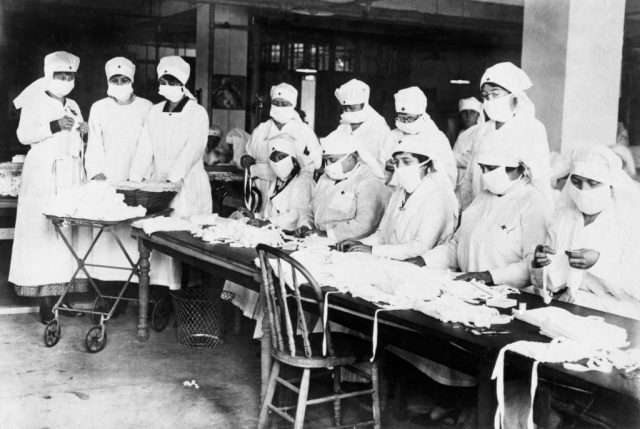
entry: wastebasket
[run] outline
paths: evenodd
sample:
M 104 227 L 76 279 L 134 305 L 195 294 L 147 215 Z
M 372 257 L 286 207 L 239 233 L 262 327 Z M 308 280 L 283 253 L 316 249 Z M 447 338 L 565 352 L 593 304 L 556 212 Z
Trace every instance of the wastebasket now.
M 177 319 L 177 330 L 178 342 L 189 347 L 204 348 L 213 348 L 221 342 L 224 330 L 224 302 L 220 297 L 220 289 L 200 286 L 172 291 L 172 296 Z

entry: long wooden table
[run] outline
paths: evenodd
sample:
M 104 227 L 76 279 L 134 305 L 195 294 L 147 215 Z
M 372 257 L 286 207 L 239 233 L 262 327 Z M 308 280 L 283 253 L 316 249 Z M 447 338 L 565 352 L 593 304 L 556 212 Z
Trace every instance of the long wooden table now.
M 541 335 L 536 327 L 517 320 L 499 327 L 511 333 L 492 336 L 486 335 L 476 335 L 462 325 L 442 322 L 413 310 L 382 311 L 378 317 L 379 330 L 378 335 L 380 345 L 395 345 L 474 376 L 478 377 L 478 428 L 492 425 L 495 408 L 495 398 L 490 377 L 498 352 L 503 346 L 518 340 L 524 340 L 548 342 L 549 338 Z M 150 250 L 155 250 L 256 291 L 260 290 L 261 274 L 254 261 L 258 253 L 253 249 L 231 247 L 227 245 L 206 243 L 186 232 L 159 232 L 149 236 L 134 228 L 133 235 L 138 238 L 141 259 L 140 266 L 140 314 L 138 328 L 138 339 L 144 342 L 148 337 L 148 325 L 147 314 L 149 287 L 149 260 Z M 635 407 L 640 407 L 640 379 L 625 378 L 615 369 L 610 373 L 569 371 L 560 364 L 542 364 L 539 369 L 540 377 L 584 389 L 599 395 L 607 395 L 629 402 Z M 329 319 L 367 334 L 372 332 L 372 322 L 377 306 L 364 300 L 343 294 L 332 294 L 329 298 Z M 553 305 L 564 308 L 578 315 L 596 315 L 627 330 L 631 347 L 640 347 L 640 322 L 633 320 L 562 302 L 554 302 Z M 540 297 L 528 294 L 515 295 L 519 302 L 526 302 L 529 309 L 545 306 Z M 524 370 L 531 369 L 531 360 L 510 353 L 508 363 Z M 263 387 L 266 383 L 270 362 L 262 354 Z M 263 352 L 270 347 L 270 339 L 267 330 L 263 335 Z M 269 329 L 266 318 L 263 322 L 263 331 Z

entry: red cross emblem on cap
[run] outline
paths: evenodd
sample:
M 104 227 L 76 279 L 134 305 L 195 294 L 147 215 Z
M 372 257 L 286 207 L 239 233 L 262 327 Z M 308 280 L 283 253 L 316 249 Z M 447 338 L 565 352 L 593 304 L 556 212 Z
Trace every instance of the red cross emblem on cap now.
M 402 107 L 401 110 L 404 111 L 406 110 L 405 107 Z
M 121 68 L 121 65 L 116 66 L 119 68 Z

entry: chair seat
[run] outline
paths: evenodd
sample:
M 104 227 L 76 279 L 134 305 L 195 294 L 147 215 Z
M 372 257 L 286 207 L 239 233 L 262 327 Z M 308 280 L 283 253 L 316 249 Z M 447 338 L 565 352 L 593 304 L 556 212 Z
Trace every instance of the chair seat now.
M 272 349 L 272 356 L 279 361 L 285 364 L 301 368 L 324 368 L 350 365 L 356 363 L 368 361 L 371 357 L 372 347 L 369 341 L 348 334 L 338 333 L 332 333 L 331 336 L 334 353 L 334 357 L 326 356 L 322 356 L 322 349 L 323 333 L 314 333 L 309 335 L 310 344 L 314 355 L 311 358 L 305 357 L 302 337 L 298 335 L 295 336 L 296 350 L 295 356 Z

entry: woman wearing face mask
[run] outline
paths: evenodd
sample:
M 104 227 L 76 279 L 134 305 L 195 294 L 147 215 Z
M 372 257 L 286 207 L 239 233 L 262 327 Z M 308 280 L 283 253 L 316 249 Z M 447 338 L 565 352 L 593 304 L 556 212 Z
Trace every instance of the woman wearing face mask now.
M 315 233 L 321 236 L 326 236 L 336 242 L 351 238 L 356 239 L 368 236 L 376 230 L 382 217 L 389 198 L 389 191 L 367 166 L 360 162 L 357 150 L 358 142 L 354 136 L 335 131 L 322 140 L 323 157 L 325 162 L 324 174 L 319 180 L 314 190 L 312 203 L 300 220 L 297 235 L 304 236 Z
M 455 196 L 450 186 L 442 186 L 442 180 L 449 180 L 437 171 L 435 151 L 421 135 L 407 135 L 398 141 L 393 155 L 396 167 L 395 173 L 399 186 L 392 195 L 379 227 L 375 233 L 361 240 L 344 240 L 337 245 L 340 251 L 358 251 L 400 260 L 416 257 L 448 239 L 452 235 L 457 224 L 458 206 Z
M 481 146 L 492 139 L 494 134 L 513 145 L 514 151 L 528 167 L 532 184 L 544 195 L 550 205 L 551 203 L 549 149 L 545 126 L 535 118 L 535 107 L 524 92 L 533 85 L 525 72 L 511 63 L 499 63 L 487 69 L 481 79 L 480 86 L 482 93 L 484 110 L 490 120 L 480 126 L 472 146 L 471 159 L 460 188 L 461 208 L 466 208 L 482 191 L 482 173 L 475 158 Z
M 280 134 L 287 134 L 293 137 L 296 145 L 296 158 L 302 162 L 301 167 L 303 171 L 310 173 L 321 167 L 321 151 L 318 139 L 310 126 L 303 122 L 295 109 L 297 102 L 298 92 L 292 85 L 281 83 L 272 87 L 270 93 L 271 100 L 270 119 L 260 124 L 253 132 L 249 141 L 246 146 L 246 153 L 241 160 L 241 168 L 250 168 L 251 175 L 254 179 L 254 183 L 263 196 L 267 195 L 269 189 L 276 177 L 270 166 L 269 160 L 270 154 L 268 143 L 270 138 Z
M 87 133 L 88 127 L 83 121 L 78 104 L 67 97 L 74 87 L 75 77 L 79 64 L 79 58 L 69 53 L 60 51 L 47 55 L 44 61 L 44 76 L 27 87 L 14 101 L 15 107 L 21 110 L 17 136 L 21 143 L 30 146 L 23 168 L 9 276 L 9 281 L 14 284 L 18 296 L 41 297 L 40 315 L 43 322 L 53 319 L 51 309 L 57 296 L 63 292 L 77 265 L 62 242 L 58 237 L 52 225 L 42 214 L 49 196 L 79 180 L 83 147 L 82 134 Z M 78 280 L 70 289 L 76 292 L 86 290 L 86 281 Z M 77 240 L 79 231 L 71 231 L 73 242 Z
M 369 105 L 370 87 L 365 83 L 356 79 L 352 79 L 335 90 L 335 96 L 340 104 L 342 111 L 340 123 L 335 131 L 354 136 L 357 142 L 357 148 L 361 161 L 366 164 L 377 177 L 384 179 L 384 168 L 386 160 L 381 154 L 384 149 L 385 140 L 390 130 L 384 118 Z
M 557 299 L 640 320 L 640 254 L 638 247 L 640 236 L 637 218 L 640 211 L 640 192 L 635 183 L 624 172 L 621 161 L 613 151 L 602 145 L 584 145 L 577 148 L 572 152 L 570 177 L 559 200 L 545 243 L 536 248 L 532 280 L 538 291 L 543 287 L 543 275 L 547 274 L 547 286 Z
M 462 214 L 460 227 L 448 242 L 429 251 L 415 261 L 419 265 L 425 265 L 430 268 L 443 269 L 448 268 L 465 272 L 457 280 L 473 280 L 483 281 L 488 285 L 500 284 L 521 288 L 529 285 L 530 266 L 535 246 L 545 234 L 545 226 L 551 215 L 544 198 L 530 182 L 527 170 L 520 156 L 516 154 L 511 143 L 500 140 L 495 137 L 475 156 L 482 171 L 482 179 L 485 189 Z
M 161 59 L 157 67 L 159 79 L 159 92 L 166 100 L 153 106 L 149 112 L 140 134 L 129 174 L 130 180 L 139 181 L 146 179 L 157 181 L 166 181 L 182 185 L 171 205 L 173 209 L 171 216 L 184 217 L 201 214 L 210 214 L 212 210 L 211 190 L 208 176 L 204 168 L 203 157 L 208 138 L 209 120 L 206 110 L 196 102 L 195 98 L 185 86 L 190 74 L 190 65 L 179 56 L 168 56 Z M 153 253 L 152 257 L 151 284 L 167 285 L 173 288 L 180 288 L 179 266 L 172 258 Z
M 427 102 L 427 96 L 417 87 L 410 87 L 399 91 L 395 94 L 396 128 L 388 134 L 381 151 L 379 161 L 384 165 L 388 162 L 395 151 L 398 140 L 408 135 L 420 135 L 441 164 L 442 172 L 449 177 L 452 189 L 456 186 L 457 170 L 455 160 L 451 146 L 445 134 L 439 130 L 434 122 L 426 112 Z M 387 180 L 391 179 L 391 175 L 387 174 Z M 393 186 L 398 184 L 390 182 Z

